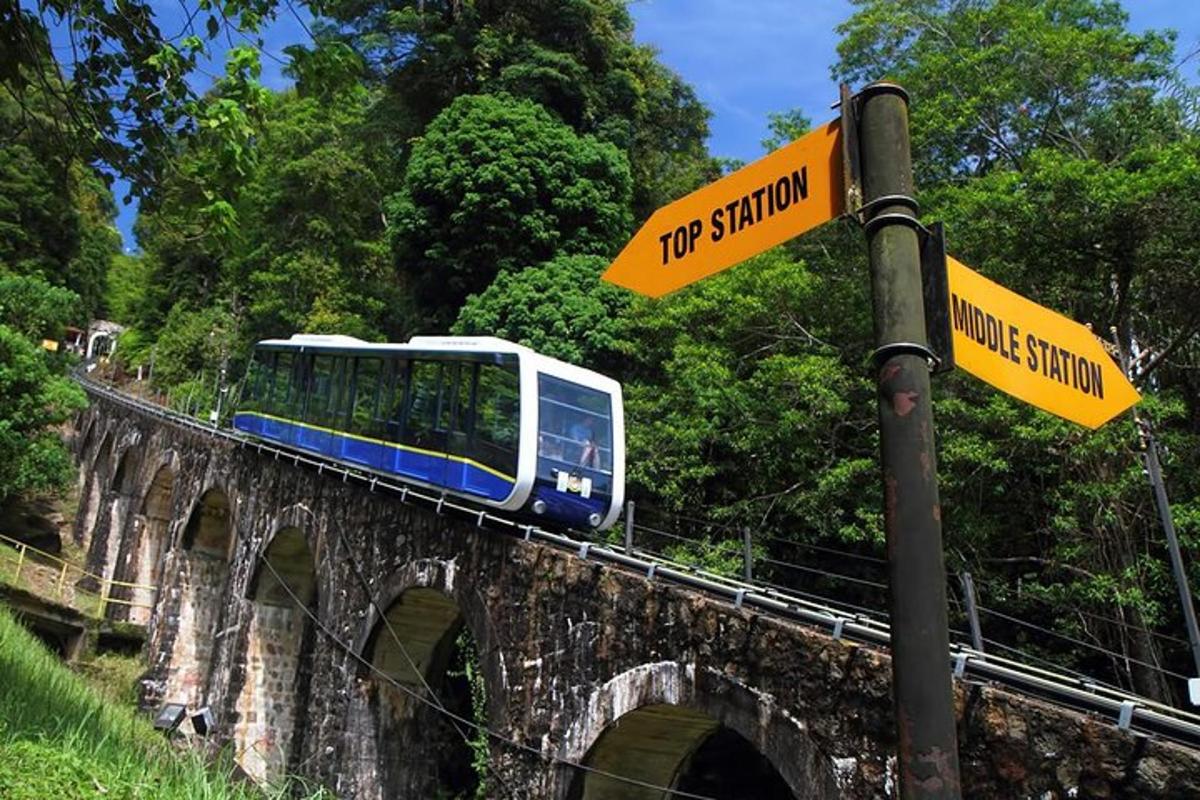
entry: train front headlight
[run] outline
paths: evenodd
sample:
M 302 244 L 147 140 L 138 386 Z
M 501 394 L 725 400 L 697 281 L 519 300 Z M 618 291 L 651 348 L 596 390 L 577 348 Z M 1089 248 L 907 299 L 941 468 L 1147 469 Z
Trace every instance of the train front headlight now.
M 589 525 L 594 528 L 599 526 L 602 520 L 602 516 L 598 513 L 594 512 L 589 515 L 588 520 Z
M 544 500 L 540 499 L 534 501 L 532 505 L 532 509 L 535 514 L 541 515 L 545 513 L 547 506 Z

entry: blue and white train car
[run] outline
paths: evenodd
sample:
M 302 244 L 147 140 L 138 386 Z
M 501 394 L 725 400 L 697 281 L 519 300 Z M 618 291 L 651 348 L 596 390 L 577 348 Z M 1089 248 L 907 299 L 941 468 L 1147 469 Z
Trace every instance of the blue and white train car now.
M 375 344 L 344 336 L 295 335 L 285 340 L 265 340 L 256 345 L 233 427 L 252 436 L 321 455 L 346 464 L 454 494 L 507 511 L 529 513 L 563 526 L 605 529 L 617 518 L 623 502 L 625 461 L 622 391 L 619 383 L 598 373 L 544 356 L 526 347 L 493 337 L 413 337 L 408 344 Z

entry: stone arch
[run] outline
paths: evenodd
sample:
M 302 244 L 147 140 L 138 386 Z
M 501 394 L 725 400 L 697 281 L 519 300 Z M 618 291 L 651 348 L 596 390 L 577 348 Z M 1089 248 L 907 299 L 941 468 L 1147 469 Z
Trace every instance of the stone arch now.
M 717 671 L 674 662 L 662 662 L 635 667 L 615 677 L 593 691 L 584 710 L 573 719 L 560 752 L 561 758 L 655 786 L 736 800 L 759 798 L 766 800 L 811 800 L 841 797 L 833 765 L 809 737 L 802 722 L 777 705 L 771 697 Z M 651 799 L 670 797 L 664 790 L 641 787 L 594 772 L 565 769 L 558 797 L 568 800 Z
M 112 430 L 106 430 L 99 446 L 91 461 L 91 468 L 93 472 L 107 472 L 108 467 L 108 463 L 111 459 L 114 443 L 116 436 Z
M 198 501 L 194 504 L 184 527 L 180 544 L 184 551 L 227 561 L 232 553 L 234 538 L 232 534 L 231 511 L 228 493 L 221 486 L 212 486 L 202 493 Z
M 81 506 L 77 513 L 75 528 L 73 534 L 74 541 L 86 550 L 90 547 L 91 540 L 98 518 L 103 498 L 104 480 L 107 475 L 108 463 L 111 459 L 114 439 L 113 431 L 105 431 L 98 448 L 89 461 L 86 451 L 81 455 L 82 469 L 85 473 L 84 483 L 81 488 Z M 92 426 L 93 429 L 104 427 L 98 419 Z
M 86 409 L 80 413 L 77 422 L 77 434 L 75 451 L 77 461 L 82 465 L 94 440 L 96 431 L 102 426 L 96 413 L 90 409 Z
M 126 446 L 116 457 L 115 466 L 113 470 L 109 484 L 111 490 L 123 495 L 131 495 L 136 487 L 135 484 L 139 458 L 139 453 L 131 446 Z
M 165 699 L 170 702 L 184 703 L 193 709 L 206 704 L 215 643 L 221 637 L 220 626 L 225 615 L 226 604 L 224 600 L 230 576 L 230 559 L 236 539 L 228 494 L 218 485 L 204 490 L 193 504 L 184 522 L 179 544 L 169 555 L 167 561 L 172 567 L 173 589 L 179 593 L 176 629 L 171 666 L 168 671 Z
M 148 624 L 157 593 L 155 589 L 142 587 L 159 587 L 163 581 L 163 561 L 170 535 L 171 515 L 174 499 L 176 475 L 168 461 L 159 465 L 142 496 L 138 512 L 133 519 L 131 533 L 132 540 L 127 557 L 131 565 L 127 572 L 130 582 L 138 584 L 130 594 L 129 620 L 138 624 Z
M 99 467 L 93 493 L 99 497 L 97 516 L 91 530 L 88 544 L 87 567 L 92 574 L 107 579 L 114 579 L 123 574 L 125 565 L 118 563 L 123 544 L 122 539 L 136 492 L 137 476 L 142 458 L 142 448 L 137 445 L 137 430 L 127 430 L 118 438 L 111 432 L 105 446 L 111 450 L 107 454 L 103 448 L 98 458 L 103 459 Z M 125 616 L 125 607 L 114 604 L 107 607 L 106 614 L 110 617 Z M 129 594 L 122 589 L 115 595 L 120 599 Z
M 351 707 L 350 724 L 359 734 L 351 744 L 352 757 L 364 766 L 359 793 L 363 798 L 473 796 L 480 780 L 472 767 L 472 748 L 467 742 L 477 738 L 476 730 L 455 720 L 435 706 L 467 720 L 488 714 L 477 704 L 485 702 L 478 689 L 492 707 L 500 696 L 487 612 L 478 596 L 458 584 L 455 561 L 424 559 L 407 564 L 393 575 L 379 596 L 378 606 L 372 606 L 353 646 L 364 663 L 359 666 L 359 688 Z M 465 677 L 467 660 L 477 665 L 475 686 Z
M 247 773 L 259 781 L 279 779 L 285 774 L 303 739 L 302 711 L 306 706 L 311 670 L 313 627 L 305 610 L 315 611 L 318 603 L 315 562 L 303 529 L 295 524 L 276 528 L 266 543 L 248 586 L 249 613 L 244 654 L 245 678 L 235 703 L 237 718 L 232 731 L 238 762 Z

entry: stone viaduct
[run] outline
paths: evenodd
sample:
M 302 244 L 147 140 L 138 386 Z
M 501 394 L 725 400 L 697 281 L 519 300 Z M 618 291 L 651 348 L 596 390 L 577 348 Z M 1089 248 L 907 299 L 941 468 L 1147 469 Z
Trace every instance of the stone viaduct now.
M 230 748 L 246 773 L 262 781 L 295 774 L 349 799 L 467 797 L 484 771 L 488 797 L 581 800 L 699 796 L 726 798 L 885 798 L 895 796 L 895 740 L 888 654 L 808 628 L 485 527 L 236 443 L 94 394 L 73 430 L 82 497 L 73 535 L 87 548 L 90 568 L 111 578 L 159 585 L 152 612 L 134 615 L 149 631 L 141 699 L 148 710 L 171 701 L 212 708 L 217 726 L 207 745 Z M 955 682 L 965 798 L 1200 798 L 1200 756 L 1185 748 L 1118 730 L 1113 724 L 981 684 Z M 480 736 L 470 719 L 481 720 L 492 734 Z

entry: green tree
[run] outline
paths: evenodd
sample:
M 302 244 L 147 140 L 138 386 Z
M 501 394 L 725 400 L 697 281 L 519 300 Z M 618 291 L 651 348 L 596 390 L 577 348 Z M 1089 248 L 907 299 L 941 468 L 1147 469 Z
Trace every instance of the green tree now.
M 360 89 L 324 97 L 290 93 L 275 97 L 259 138 L 260 164 L 241 201 L 242 234 L 232 272 L 244 286 L 249 334 L 251 338 L 288 335 L 294 332 L 341 333 L 372 339 L 411 331 L 412 325 L 385 236 L 382 187 L 366 139 L 358 134 L 367 102 L 366 93 Z
M 769 153 L 799 138 L 809 131 L 811 127 L 811 120 L 798 109 L 793 109 L 783 112 L 772 112 L 768 114 L 768 123 L 769 137 L 761 141 L 761 145 L 764 151 Z
M 147 295 L 151 278 L 149 259 L 143 255 L 118 255 L 113 260 L 107 275 L 105 298 L 105 305 L 109 319 L 127 325 L 133 325 L 140 317 L 140 310 L 147 301 Z
M 982 175 L 995 167 L 1020 169 L 1031 151 L 1043 146 L 1085 155 L 1106 137 L 1116 149 L 1130 135 L 1175 127 L 1172 105 L 1156 100 L 1157 85 L 1172 73 L 1172 35 L 1156 32 L 1133 33 L 1127 29 L 1128 16 L 1115 0 L 994 0 L 966 3 L 955 0 L 854 0 L 858 10 L 837 29 L 842 36 L 833 77 L 858 85 L 885 77 L 900 82 L 913 96 L 911 120 L 914 154 L 924 182 L 962 174 Z
M 0 325 L 0 505 L 19 494 L 61 489 L 69 483 L 73 472 L 70 456 L 53 427 L 62 423 L 87 403 L 83 393 L 69 378 L 52 373 L 44 354 L 37 345 L 5 325 Z
M 183 32 L 167 36 L 159 27 L 152 3 L 129 0 L 116 4 L 86 0 L 45 0 L 29 7 L 11 3 L 0 9 L 0 38 L 5 54 L 0 71 L 0 83 L 20 108 L 23 120 L 38 137 L 57 149 L 64 157 L 91 165 L 103 164 L 132 180 L 132 191 L 139 195 L 152 190 L 163 176 L 173 173 L 179 137 L 225 138 L 233 148 L 245 141 L 236 109 L 229 107 L 230 88 L 219 94 L 206 93 L 190 80 L 199 64 L 212 55 L 209 42 L 232 31 L 247 39 L 275 14 L 274 0 L 230 0 L 219 7 L 203 1 L 188 12 Z M 50 41 L 50 29 L 69 37 L 71 59 L 60 65 Z M 232 77 L 244 91 L 253 88 L 247 72 L 239 68 Z M 245 46 L 233 46 L 234 59 L 245 59 Z
M 180 302 L 171 311 L 156 341 L 155 383 L 169 387 L 193 381 L 200 385 L 207 383 L 215 385 L 220 368 L 238 353 L 238 332 L 235 321 L 228 312 L 216 306 L 200 309 L 189 308 L 184 302 Z
M 454 101 L 415 143 L 401 192 L 388 200 L 388 214 L 399 265 L 412 279 L 418 301 L 449 319 L 469 294 L 483 290 L 499 272 L 541 262 L 562 253 L 611 255 L 630 231 L 630 173 L 622 152 L 589 136 L 579 136 L 535 103 L 504 96 L 465 96 Z
M 83 393 L 76 384 L 61 373 L 61 361 L 40 347 L 42 338 L 58 338 L 80 299 L 68 290 L 51 286 L 36 278 L 0 274 L 0 506 L 17 495 L 61 489 L 69 483 L 72 473 L 71 459 L 55 428 L 87 403 Z
M 5 275 L 0 272 L 0 321 L 10 329 L 36 343 L 44 339 L 58 340 L 62 338 L 66 324 L 77 317 L 77 311 L 80 301 L 79 296 L 67 289 L 50 285 L 39 278 L 25 276 Z
M 757 519 L 763 532 L 803 526 L 796 534 L 871 541 L 879 536 L 877 509 L 869 501 L 877 496 L 863 491 L 862 482 L 875 471 L 870 435 L 862 421 L 870 395 L 861 371 L 842 362 L 831 331 L 809 310 L 818 308 L 826 284 L 781 247 L 659 302 L 637 304 L 627 338 L 638 343 L 638 353 L 627 392 L 630 481 L 663 507 L 701 510 L 718 518 Z
M 0 96 L 0 268 L 20 275 L 37 276 L 57 286 L 65 286 L 81 297 L 73 321 L 82 322 L 101 312 L 105 275 L 112 256 L 119 251 L 119 237 L 112 223 L 116 213 L 108 190 L 94 174 L 51 139 L 39 136 L 27 113 L 9 96 Z
M 526 345 L 544 354 L 604 372 L 615 371 L 633 346 L 625 337 L 627 327 L 624 314 L 630 302 L 628 291 L 600 282 L 599 277 L 608 264 L 606 259 L 595 256 L 577 255 L 558 257 L 539 265 L 502 273 L 481 293 L 468 298 L 451 330 L 456 335 L 494 335 Z
M 374 0 L 336 0 L 326 6 L 348 41 L 364 55 L 374 77 L 385 89 L 378 111 L 399 142 L 417 135 L 459 96 L 473 94 L 508 94 L 536 102 L 578 133 L 594 135 L 626 152 L 634 176 L 633 201 L 636 218 L 644 219 L 657 207 L 705 183 L 717 173 L 705 147 L 708 113 L 688 85 L 658 61 L 652 49 L 633 42 L 633 25 L 625 0 L 535 0 L 520 3 L 411 0 L 387 4 Z

